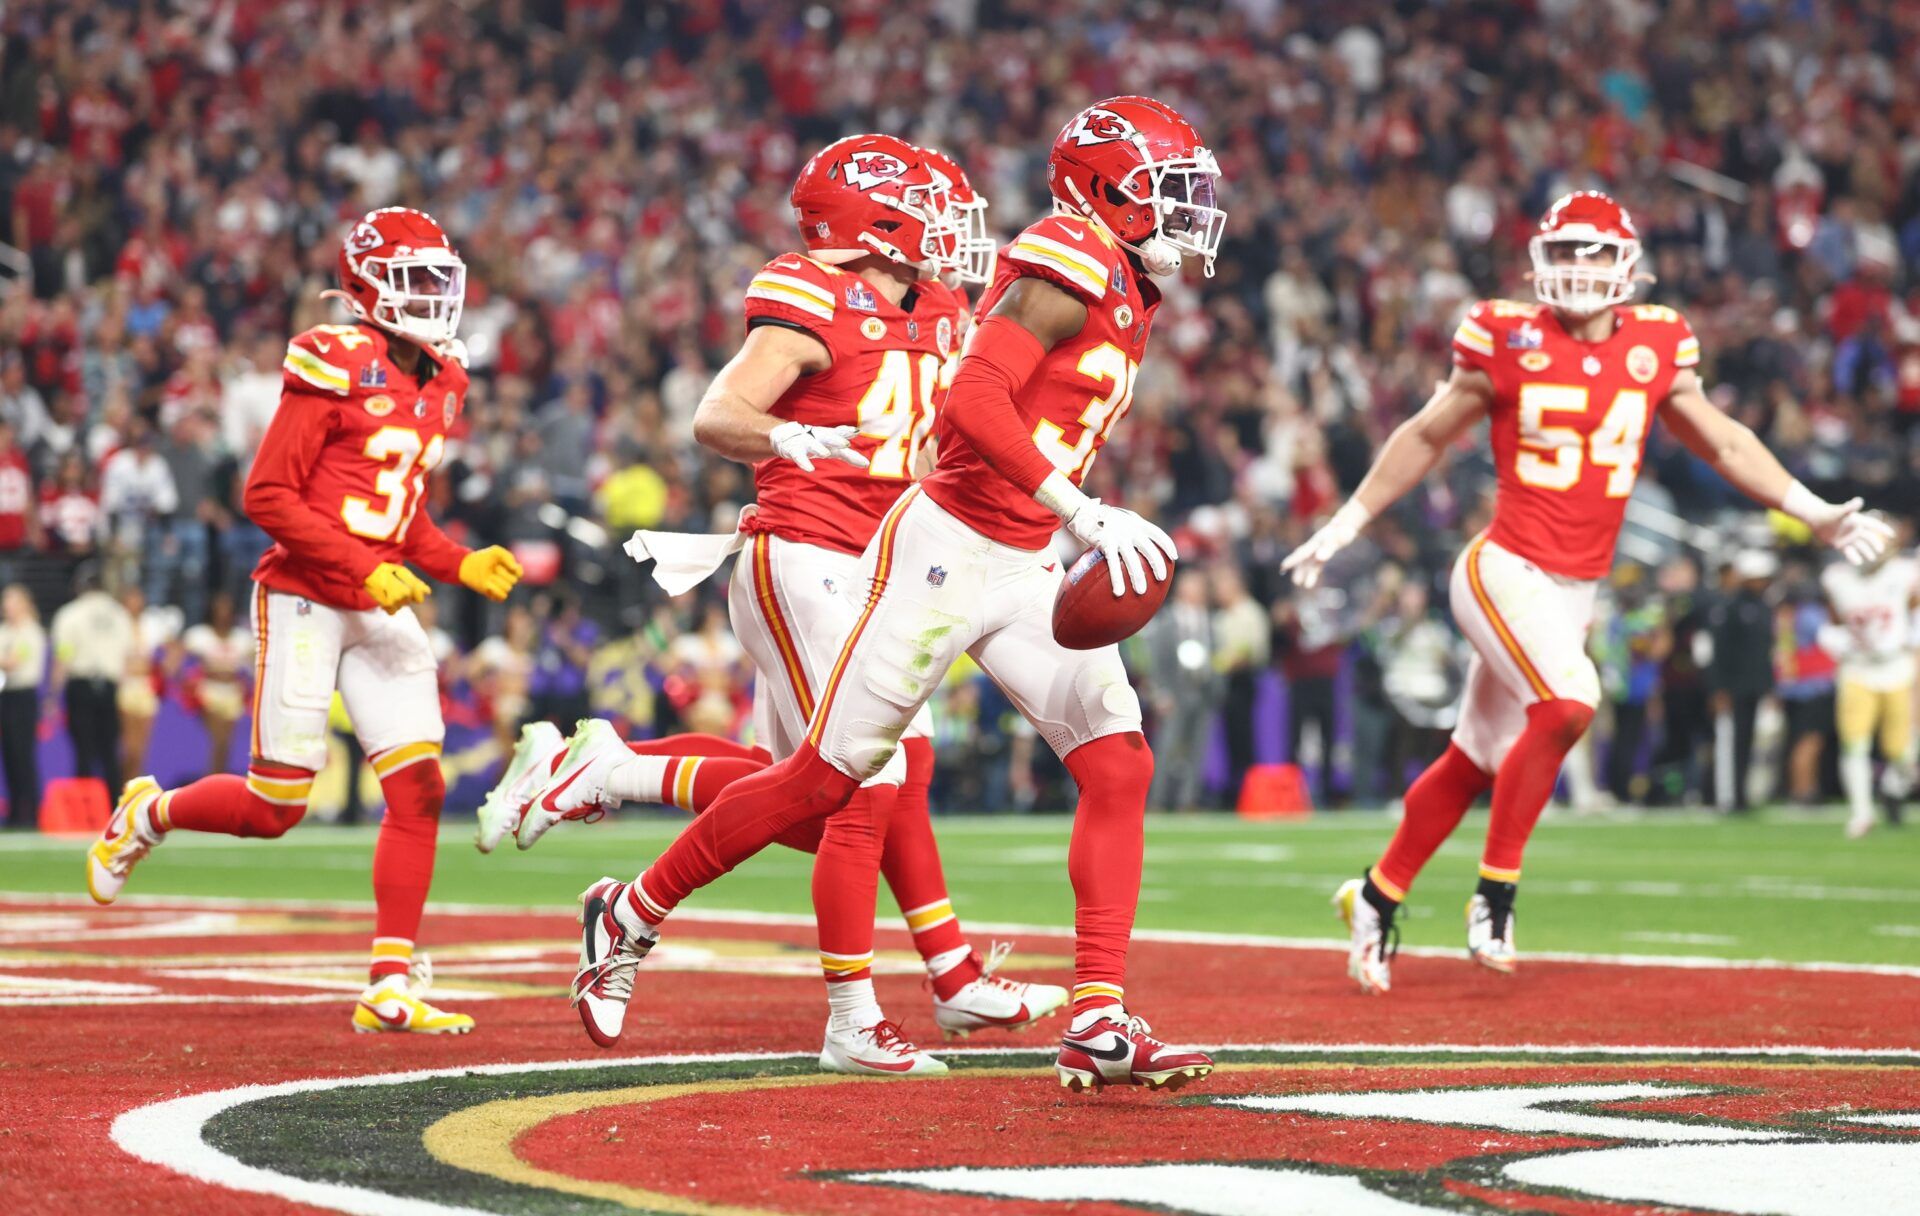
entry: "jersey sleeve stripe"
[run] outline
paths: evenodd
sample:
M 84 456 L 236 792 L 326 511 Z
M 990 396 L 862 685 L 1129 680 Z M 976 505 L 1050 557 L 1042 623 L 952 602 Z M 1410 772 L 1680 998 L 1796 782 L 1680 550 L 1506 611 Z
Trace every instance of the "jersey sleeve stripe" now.
M 804 279 L 771 271 L 763 271 L 755 276 L 753 283 L 762 285 L 775 284 L 794 289 L 816 298 L 820 303 L 830 308 L 834 305 L 834 297 L 829 290 Z
M 301 348 L 290 346 L 283 366 L 285 370 L 316 387 L 343 394 L 350 391 L 351 379 L 345 370 L 322 360 Z
M 1458 344 L 1483 355 L 1491 357 L 1495 352 L 1492 334 L 1483 327 L 1469 319 L 1462 321 L 1455 334 L 1454 341 Z
M 1008 257 L 1059 271 L 1097 298 L 1105 294 L 1107 287 L 1107 275 L 1096 261 L 1068 247 L 1044 238 L 1028 234 L 1018 239 L 1008 249 Z
M 822 305 L 817 298 L 779 283 L 771 283 L 761 279 L 755 279 L 744 294 L 748 299 L 762 299 L 792 307 L 826 321 L 832 321 L 834 314 L 831 304 Z
M 1700 346 L 1697 338 L 1689 337 L 1681 341 L 1676 348 L 1674 359 L 1675 366 L 1683 368 L 1694 366 L 1700 362 L 1701 354 Z

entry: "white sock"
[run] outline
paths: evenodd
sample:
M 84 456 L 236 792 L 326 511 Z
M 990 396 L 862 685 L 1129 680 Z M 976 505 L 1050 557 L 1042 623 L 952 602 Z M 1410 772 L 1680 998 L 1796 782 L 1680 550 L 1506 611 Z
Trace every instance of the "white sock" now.
M 663 786 L 667 767 L 673 757 L 634 754 L 628 759 L 615 764 L 608 773 L 605 788 L 608 795 L 619 800 L 655 804 L 663 802 Z
M 965 961 L 972 953 L 972 947 L 968 945 L 961 945 L 939 953 L 924 961 L 929 976 L 936 979 L 946 974 Z
M 1123 1025 L 1127 1022 L 1127 1015 L 1124 1006 L 1117 1004 L 1098 1006 L 1081 1011 L 1073 1017 L 1070 1027 L 1070 1033 L 1078 1033 L 1102 1019 L 1110 1019 Z
M 1853 821 L 1870 822 L 1874 817 L 1872 798 L 1872 754 L 1866 749 L 1845 749 L 1839 763 L 1841 780 L 1848 799 Z
M 830 1029 L 864 1029 L 884 1020 L 884 1015 L 876 1000 L 872 979 L 829 982 L 826 986 L 830 1010 Z
M 635 909 L 626 889 L 622 889 L 619 895 L 613 902 L 612 912 L 616 923 L 629 935 L 651 941 L 657 941 L 659 936 L 658 926 L 648 921 Z M 644 873 L 629 887 L 638 887 L 644 898 L 645 889 L 643 885 Z

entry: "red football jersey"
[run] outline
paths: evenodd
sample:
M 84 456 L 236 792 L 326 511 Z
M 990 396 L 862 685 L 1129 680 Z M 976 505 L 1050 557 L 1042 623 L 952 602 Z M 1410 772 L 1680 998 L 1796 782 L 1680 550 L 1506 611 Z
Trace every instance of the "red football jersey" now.
M 463 366 L 452 360 L 436 363 L 429 354 L 423 366 L 432 376 L 424 385 L 389 360 L 387 335 L 369 324 L 317 326 L 291 340 L 283 366 L 283 396 L 250 469 L 245 495 L 246 512 L 275 542 L 253 572 L 258 583 L 341 609 L 358 610 L 376 606 L 362 583 L 381 562 L 412 563 L 437 581 L 454 582 L 467 549 L 446 537 L 422 509 L 428 475 L 442 460 L 447 433 L 462 409 L 469 379 Z
M 1023 275 L 1040 278 L 1064 288 L 1088 305 L 1087 319 L 1080 332 L 1049 350 L 1014 402 L 1040 451 L 1077 485 L 1128 408 L 1159 293 L 1103 228 L 1088 219 L 1055 215 L 1031 225 L 1002 252 L 994 281 L 980 301 L 981 315 L 989 314 L 1011 285 Z M 993 470 L 958 430 L 942 423 L 935 471 L 924 482 L 926 493 L 943 508 L 984 535 L 1002 543 L 1034 550 L 1045 548 L 1059 525 L 1059 518 Z
M 810 334 L 824 343 L 833 361 L 828 369 L 799 378 L 773 406 L 774 416 L 811 425 L 860 427 L 853 446 L 870 461 L 865 470 L 834 460 L 817 460 L 812 473 L 785 459 L 769 458 L 754 465 L 758 512 L 750 518 L 749 529 L 854 554 L 862 552 L 889 508 L 914 479 L 921 450 L 932 432 L 937 407 L 951 376 L 946 361 L 959 350 L 965 298 L 934 280 L 916 283 L 897 307 L 859 276 L 793 253 L 769 262 L 750 282 L 743 301 L 748 325 L 779 324 Z
M 1624 305 L 1614 308 L 1615 328 L 1607 338 L 1590 344 L 1570 337 L 1553 310 L 1537 303 L 1494 300 L 1478 302 L 1454 334 L 1454 364 L 1484 372 L 1492 379 L 1491 443 L 1497 474 L 1497 496 L 1490 539 L 1547 570 L 1570 578 L 1593 579 L 1608 574 L 1628 498 L 1637 480 L 1654 411 L 1666 400 L 1677 372 L 1700 362 L 1699 344 L 1687 322 L 1676 310 L 1660 305 Z

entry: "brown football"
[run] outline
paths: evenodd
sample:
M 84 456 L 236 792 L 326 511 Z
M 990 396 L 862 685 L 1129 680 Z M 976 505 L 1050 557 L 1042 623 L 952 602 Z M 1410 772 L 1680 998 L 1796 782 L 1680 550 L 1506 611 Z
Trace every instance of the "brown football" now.
M 1104 554 L 1098 549 L 1088 549 L 1067 569 L 1057 594 L 1053 611 L 1053 633 L 1058 642 L 1069 649 L 1090 650 L 1116 643 L 1137 633 L 1163 604 L 1171 585 L 1175 563 L 1169 558 L 1166 578 L 1155 579 L 1150 565 L 1147 569 L 1149 585 L 1145 594 L 1135 594 L 1130 584 L 1125 584 L 1125 594 L 1114 596 Z

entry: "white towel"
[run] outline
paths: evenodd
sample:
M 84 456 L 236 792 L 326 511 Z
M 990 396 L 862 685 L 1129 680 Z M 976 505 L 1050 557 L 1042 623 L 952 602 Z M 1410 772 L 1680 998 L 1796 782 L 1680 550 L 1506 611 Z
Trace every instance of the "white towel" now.
M 748 536 L 738 525 L 731 534 L 687 534 L 637 530 L 622 548 L 636 563 L 655 562 L 653 578 L 669 595 L 678 596 L 693 588 L 716 572 L 725 561 L 745 545 Z M 753 507 L 742 509 L 739 522 L 744 523 Z

